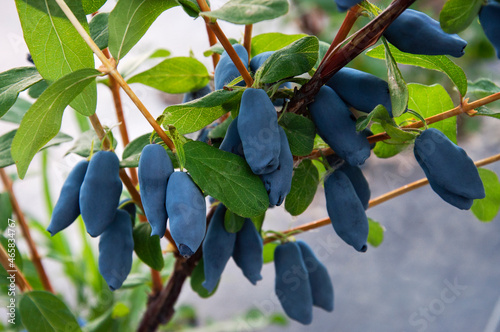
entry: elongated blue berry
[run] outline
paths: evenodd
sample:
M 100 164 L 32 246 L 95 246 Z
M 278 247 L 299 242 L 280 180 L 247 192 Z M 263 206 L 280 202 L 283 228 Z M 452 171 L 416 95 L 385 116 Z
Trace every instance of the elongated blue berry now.
M 335 231 L 343 241 L 352 246 L 358 251 L 363 252 L 367 250 L 368 227 L 368 220 L 363 206 L 351 182 L 345 173 L 336 171 L 326 178 L 324 185 L 328 215 Z
M 450 55 L 454 57 L 460 57 L 465 54 L 464 50 L 468 43 L 456 34 L 448 34 L 441 29 L 440 23 L 424 13 L 410 9 L 406 9 L 383 33 L 387 40 L 401 51 L 414 54 L 433 55 Z
M 120 288 L 130 272 L 132 265 L 132 258 L 134 246 L 132 231 L 132 225 L 129 214 L 123 210 L 117 210 L 114 218 L 101 235 L 99 241 L 99 260 L 98 258 L 99 271 L 106 281 L 109 287 L 113 291 Z
M 85 177 L 81 187 L 79 200 L 81 213 L 83 219 L 88 233 L 93 237 L 99 236 L 113 220 L 117 209 L 122 189 L 122 184 L 119 175 L 119 161 L 115 153 L 110 151 L 100 151 L 95 153 L 89 163 Z
M 166 209 L 166 196 L 167 182 L 169 177 L 174 171 L 172 163 L 164 147 L 157 144 L 149 144 L 144 147 L 139 160 L 138 173 L 141 197 L 142 202 L 147 219 L 150 224 L 152 229 L 151 236 L 157 235 L 161 238 L 165 234 L 168 216 Z
M 258 281 L 262 279 L 261 272 L 263 264 L 263 244 L 262 239 L 251 219 L 246 218 L 240 231 L 237 232 L 236 239 L 234 246 L 234 250 L 232 254 L 234 260 L 237 265 L 242 271 L 245 276 L 254 286 Z
M 210 292 L 215 288 L 228 261 L 233 253 L 233 251 L 236 239 L 236 233 L 230 233 L 226 231 L 224 224 L 224 220 L 226 208 L 222 203 L 218 205 L 209 225 L 205 239 L 203 243 L 203 257 L 205 280 L 201 285 Z
M 224 85 L 229 83 L 241 75 L 229 56 L 226 51 L 224 51 L 215 69 L 214 78 L 215 90 L 223 89 Z M 248 54 L 246 49 L 242 45 L 238 44 L 233 44 L 234 49 L 245 66 L 248 67 Z M 237 84 L 243 86 L 244 86 L 244 82 Z
M 59 198 L 54 208 L 49 226 L 48 226 L 47 231 L 53 236 L 60 231 L 71 225 L 80 214 L 80 208 L 79 201 L 80 189 L 88 167 L 88 161 L 84 160 L 78 163 L 69 174 L 63 185 Z
M 224 139 L 219 148 L 221 150 L 235 154 L 241 157 L 244 157 L 243 147 L 240 136 L 238 132 L 238 117 L 236 117 L 229 125 L 225 135 Z
M 130 199 L 125 199 L 119 202 L 119 209 L 121 209 L 127 212 L 129 215 L 131 219 L 132 225 L 134 225 L 136 220 L 136 206 L 134 202 Z
M 362 0 L 335 0 L 336 3 L 339 10 L 340 11 L 345 11 L 358 4 L 362 2 Z
M 481 199 L 485 197 L 485 193 L 483 184 L 476 167 L 473 162 L 463 149 L 452 142 L 440 131 L 434 128 L 426 129 L 415 141 L 414 152 L 416 158 L 426 175 L 433 190 L 447 202 L 461 209 L 469 209 L 472 205 L 474 199 Z
M 172 237 L 175 241 L 181 255 L 185 257 L 189 257 L 197 251 L 204 238 L 206 229 L 206 203 L 203 194 L 187 173 L 181 172 L 174 172 L 170 177 L 168 181 L 166 199 L 166 207 L 170 222 L 170 230 Z
M 271 101 L 264 90 L 249 88 L 244 91 L 242 96 L 237 126 L 242 143 L 246 161 L 254 173 L 259 175 L 269 173 L 275 170 L 279 166 L 280 144 L 280 135 L 276 111 Z
M 500 58 L 500 36 L 499 32 L 500 28 L 500 3 L 493 1 L 489 1 L 486 5 L 482 6 L 482 7 L 479 13 L 479 20 L 486 36 L 495 48 L 498 58 Z
M 346 174 L 353 186 L 355 190 L 357 195 L 361 202 L 365 210 L 368 208 L 371 193 L 369 185 L 360 168 L 356 166 L 352 166 L 346 163 L 344 163 L 340 168 L 335 171 L 340 171 Z
M 371 74 L 351 68 L 344 67 L 331 78 L 326 84 L 333 89 L 346 104 L 360 111 L 367 113 L 371 112 L 376 106 L 380 104 L 384 106 L 392 117 L 392 107 L 389 89 L 387 82 Z
M 321 308 L 329 312 L 333 311 L 334 305 L 334 289 L 327 269 L 317 258 L 311 248 L 304 241 L 296 241 L 301 251 L 305 266 L 308 272 L 312 295 L 313 305 Z
M 199 90 L 194 91 L 186 93 L 184 95 L 182 103 L 186 103 L 203 97 L 206 95 L 207 95 L 212 92 L 209 84 L 206 85 L 206 86 Z
M 275 171 L 260 176 L 268 193 L 269 197 L 270 206 L 278 206 L 282 204 L 286 196 L 290 192 L 293 173 L 293 157 L 288 142 L 286 134 L 282 127 L 279 127 L 280 133 L 280 146 L 279 166 Z
M 312 310 L 313 302 L 311 288 L 307 269 L 304 263 L 301 251 L 296 243 L 291 242 L 287 242 L 276 247 L 274 255 L 275 275 L 275 292 L 287 316 L 303 324 L 310 324 L 312 321 Z
M 351 117 L 352 114 L 339 96 L 329 86 L 323 86 L 315 97 L 315 101 L 309 105 L 309 110 L 318 133 L 323 139 L 336 153 L 340 157 L 352 165 L 359 165 L 363 164 L 370 154 L 370 145 L 365 135 L 361 134 L 356 131 L 355 119 Z

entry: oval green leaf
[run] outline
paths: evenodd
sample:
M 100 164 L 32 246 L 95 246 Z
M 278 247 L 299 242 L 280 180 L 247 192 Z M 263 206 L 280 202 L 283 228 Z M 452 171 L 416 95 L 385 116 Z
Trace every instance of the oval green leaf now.
M 141 223 L 136 226 L 133 231 L 134 245 L 134 250 L 139 258 L 145 263 L 149 266 L 155 270 L 160 271 L 164 268 L 164 261 L 162 252 L 160 244 L 160 240 L 159 235 L 151 236 L 151 227 L 149 223 L 145 222 L 146 223 Z
M 213 11 L 203 12 L 202 15 L 213 19 L 219 19 L 236 24 L 244 24 L 242 25 L 253 24 L 259 22 L 276 18 L 286 14 L 289 8 L 288 0 L 275 0 L 271 1 L 267 0 L 230 0 L 224 4 L 221 8 Z

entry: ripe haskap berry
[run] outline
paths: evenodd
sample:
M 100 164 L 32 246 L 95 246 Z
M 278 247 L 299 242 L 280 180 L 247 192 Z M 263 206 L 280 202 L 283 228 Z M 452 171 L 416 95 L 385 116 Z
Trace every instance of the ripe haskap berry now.
M 401 51 L 414 54 L 433 55 L 450 55 L 454 57 L 460 57 L 465 54 L 464 50 L 468 43 L 456 34 L 449 34 L 444 32 L 440 27 L 440 23 L 423 13 L 412 9 L 407 9 L 387 28 L 383 34 L 387 40 Z
M 100 237 L 99 242 L 99 256 L 98 263 L 100 272 L 103 277 L 112 291 L 120 288 L 130 272 L 132 265 L 132 257 L 134 248 L 133 235 L 132 236 L 133 229 L 129 214 L 125 211 L 120 209 L 116 211 L 112 224 L 109 224 Z
M 240 136 L 238 130 L 238 117 L 235 117 L 228 127 L 226 134 L 219 148 L 221 150 L 235 154 L 244 158 L 243 147 Z
M 356 131 L 356 122 L 351 116 L 352 114 L 337 93 L 327 86 L 323 86 L 315 97 L 315 101 L 309 105 L 309 110 L 318 133 L 321 137 L 336 153 L 340 157 L 352 165 L 362 165 L 370 155 L 370 145 L 365 135 L 361 134 Z
M 479 20 L 485 34 L 496 50 L 498 59 L 500 57 L 500 32 L 499 34 L 500 26 L 500 3 L 492 1 L 489 1 L 489 3 L 483 6 L 479 14 Z
M 280 146 L 279 166 L 275 171 L 260 176 L 268 193 L 270 206 L 277 206 L 281 205 L 286 196 L 290 192 L 293 173 L 293 157 L 289 146 L 287 137 L 283 128 L 279 126 L 280 136 Z
M 299 247 L 308 273 L 311 288 L 313 303 L 313 305 L 321 308 L 329 312 L 333 311 L 334 305 L 334 289 L 327 269 L 317 258 L 311 248 L 304 241 L 296 241 Z
M 206 86 L 199 90 L 194 91 L 186 93 L 184 95 L 182 103 L 186 103 L 203 97 L 206 95 L 207 95 L 212 92 L 210 86 L 211 85 L 206 85 Z
M 224 85 L 229 83 L 241 75 L 229 56 L 226 51 L 224 51 L 215 69 L 214 76 L 214 80 L 215 90 L 223 89 Z M 242 45 L 238 44 L 233 44 L 234 49 L 245 66 L 248 67 L 248 52 Z M 244 82 L 240 82 L 238 85 L 244 86 Z
M 239 135 L 242 142 L 245 158 L 253 173 L 260 175 L 269 173 L 277 169 L 279 164 L 280 146 L 280 137 L 279 128 L 276 111 L 266 92 L 260 89 L 247 88 L 244 92 L 242 96 L 237 126 Z
M 138 173 L 141 197 L 142 202 L 147 219 L 150 224 L 152 229 L 151 236 L 157 235 L 161 238 L 165 234 L 168 216 L 166 209 L 166 196 L 167 182 L 169 177 L 174 171 L 172 163 L 165 149 L 161 145 L 155 144 L 149 144 L 144 147 L 139 160 Z
M 113 220 L 117 209 L 122 189 L 122 184 L 119 175 L 119 161 L 115 153 L 110 151 L 100 151 L 95 153 L 89 163 L 85 177 L 81 187 L 79 200 L 81 213 L 83 219 L 88 233 L 93 237 L 99 236 Z
M 414 153 L 417 160 L 426 175 L 433 190 L 445 201 L 461 209 L 470 209 L 474 199 L 481 199 L 485 197 L 485 193 L 482 181 L 480 177 L 477 169 L 473 162 L 463 149 L 452 143 L 441 131 L 431 128 L 426 130 L 415 140 Z
M 372 111 L 376 106 L 380 104 L 384 106 L 392 117 L 392 107 L 389 88 L 387 82 L 371 74 L 355 69 L 344 67 L 327 82 L 328 86 L 333 89 L 346 104 L 362 112 L 368 113 Z
M 255 285 L 257 281 L 262 280 L 261 272 L 263 264 L 263 244 L 262 239 L 253 222 L 248 218 L 246 218 L 240 231 L 237 232 L 232 256 L 236 264 L 242 271 L 245 276 L 251 283 Z
M 326 178 L 324 185 L 328 215 L 335 231 L 339 236 L 343 240 L 348 244 L 354 247 L 357 251 L 364 252 L 367 250 L 367 242 L 369 226 L 365 210 L 351 182 L 345 173 L 336 171 Z
M 212 292 L 216 286 L 227 263 L 233 253 L 234 248 L 237 235 L 226 231 L 224 223 L 226 208 L 223 204 L 219 204 L 212 218 L 208 228 L 206 237 L 203 243 L 203 257 L 205 281 L 201 285 L 210 292 Z
M 358 197 L 362 204 L 365 210 L 368 208 L 371 193 L 369 185 L 360 168 L 356 166 L 352 166 L 346 163 L 344 163 L 340 168 L 336 170 L 344 173 L 348 177 L 354 188 Z
M 197 251 L 204 238 L 206 229 L 206 220 L 205 216 L 206 210 L 206 202 L 203 194 L 187 173 L 181 172 L 174 172 L 170 177 L 168 181 L 166 199 L 166 208 L 170 221 L 170 230 L 172 237 L 175 241 L 181 255 L 185 257 L 189 257 Z
M 48 226 L 47 231 L 53 236 L 73 223 L 76 218 L 80 215 L 80 206 L 79 201 L 80 189 L 88 167 L 88 161 L 84 160 L 78 163 L 69 174 L 63 185 L 59 198 L 54 208 L 49 226 Z
M 299 246 L 293 242 L 287 242 L 276 247 L 274 255 L 275 275 L 275 292 L 287 316 L 303 324 L 310 324 L 312 321 L 312 310 L 313 302 L 310 282 L 307 270 Z
M 358 4 L 362 2 L 362 0 L 335 0 L 336 3 L 339 10 L 340 11 L 345 11 Z

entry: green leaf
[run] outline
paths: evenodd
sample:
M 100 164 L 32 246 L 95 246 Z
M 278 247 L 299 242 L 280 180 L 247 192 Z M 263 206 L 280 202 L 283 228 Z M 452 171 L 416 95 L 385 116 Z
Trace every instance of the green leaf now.
M 32 105 L 32 103 L 22 98 L 18 98 L 16 102 L 14 104 L 0 120 L 1 120 L 18 124 L 20 123 L 24 115 Z
M 383 142 L 378 142 L 373 150 L 375 154 L 378 158 L 390 158 L 398 154 L 403 151 L 407 148 L 409 144 L 393 144 L 386 141 L 381 141 Z M 370 130 L 375 134 L 385 132 L 381 124 L 376 123 L 371 126 Z
M 208 137 L 212 139 L 220 138 L 224 138 L 226 134 L 228 128 L 230 124 L 233 120 L 232 116 L 228 116 L 222 123 L 218 125 L 214 128 L 208 133 Z
M 105 4 L 107 0 L 82 0 L 82 4 L 85 14 L 91 14 L 96 12 Z
M 109 34 L 108 25 L 109 13 L 100 13 L 94 16 L 89 24 L 90 36 L 101 50 L 107 48 L 108 46 Z
M 318 170 L 309 159 L 304 159 L 294 171 L 290 193 L 287 196 L 285 202 L 285 208 L 291 215 L 296 216 L 302 214 L 313 201 L 319 182 L 319 174 Z
M 38 72 L 35 67 L 20 67 L 18 68 L 14 68 L 0 74 L 0 118 L 13 106 L 17 99 L 20 92 L 25 90 L 36 83 L 42 80 L 41 76 Z
M 251 56 L 253 57 L 261 53 L 269 51 L 276 51 L 281 49 L 302 38 L 308 36 L 304 34 L 299 34 L 289 35 L 281 33 L 275 32 L 273 33 L 266 33 L 254 36 L 251 42 Z
M 201 129 L 228 112 L 239 109 L 240 99 L 241 101 L 242 90 L 235 90 L 231 91 L 221 90 L 217 90 L 201 98 L 190 102 L 178 105 L 173 105 L 166 108 L 164 112 L 165 117 L 163 121 L 164 128 L 168 128 L 169 124 L 175 126 L 180 134 L 187 134 Z
M 49 85 L 46 80 L 43 80 L 42 78 L 42 80 L 30 87 L 28 91 L 28 94 L 31 98 L 36 99 L 40 97 L 40 96 L 46 89 Z
M 3 233 L 7 227 L 8 225 L 8 219 L 12 218 L 12 205 L 10 201 L 10 197 L 8 193 L 7 192 L 3 192 L 1 193 L 0 194 L 0 232 Z
M 198 17 L 201 10 L 196 0 L 176 0 L 187 14 L 193 18 L 197 18 Z
M 265 218 L 266 214 L 265 212 L 260 215 L 255 217 L 252 217 L 251 219 L 254 224 L 255 227 L 259 233 L 260 233 L 262 229 L 262 225 L 263 225 Z
M 300 75 L 309 71 L 316 63 L 318 56 L 319 43 L 317 38 L 312 36 L 302 38 L 272 54 L 257 71 L 255 75 L 256 82 L 261 83 L 272 83 L 290 77 Z
M 371 246 L 376 247 L 377 247 L 383 242 L 385 229 L 384 227 L 380 225 L 380 223 L 368 218 L 369 224 L 369 232 L 367 241 Z
M 483 199 L 478 199 L 474 200 L 471 210 L 478 219 L 483 222 L 489 222 L 493 220 L 497 215 L 500 208 L 500 183 L 498 177 L 495 173 L 490 170 L 482 168 L 478 168 L 479 174 L 483 183 L 485 189 L 486 197 Z
M 11 150 L 12 142 L 16 134 L 17 128 L 5 134 L 0 137 L 0 168 L 2 168 L 15 164 L 15 163 L 11 155 Z M 72 137 L 63 133 L 59 133 L 43 147 L 42 150 L 49 147 L 58 145 L 72 140 Z
M 400 51 L 390 44 L 390 49 L 395 61 L 401 64 L 411 65 L 442 72 L 448 76 L 456 86 L 462 96 L 465 96 L 467 92 L 467 79 L 463 70 L 449 59 L 445 56 L 438 56 L 420 55 L 405 53 Z M 381 45 L 373 49 L 370 50 L 365 54 L 371 57 L 379 59 L 385 59 L 384 45 Z
M 151 68 L 128 79 L 128 83 L 141 83 L 164 92 L 175 94 L 199 90 L 208 84 L 210 77 L 206 67 L 200 62 L 194 58 L 188 57 L 173 57 L 165 60 L 159 64 Z
M 327 43 L 322 41 L 319 41 L 318 59 L 312 70 L 315 71 L 316 71 L 327 52 L 330 46 L 331 45 Z
M 291 113 L 284 113 L 284 115 L 280 118 L 279 123 L 285 131 L 291 151 L 293 156 L 308 156 L 313 150 L 315 134 L 316 132 L 314 123 L 306 117 Z
M 138 167 L 140 156 L 144 147 L 150 143 L 151 133 L 147 133 L 135 139 L 128 144 L 125 148 L 122 155 L 122 159 L 120 162 L 120 167 Z M 174 168 L 179 168 L 179 165 L 177 159 L 169 149 L 161 143 L 157 141 L 157 144 L 161 144 L 166 150 L 172 162 Z
M 275 0 L 271 1 L 265 0 L 230 0 L 224 4 L 221 8 L 213 11 L 204 12 L 200 15 L 214 19 L 219 19 L 236 24 L 242 24 L 244 25 L 257 23 L 262 21 L 276 18 L 286 14 L 289 8 L 288 1 L 286 0 Z
M 44 291 L 32 291 L 23 294 L 19 304 L 20 315 L 24 327 L 30 332 L 69 331 L 81 331 L 81 330 L 77 321 L 64 302 L 51 293 Z
M 160 271 L 164 268 L 164 261 L 160 243 L 160 239 L 158 235 L 150 236 L 151 232 L 151 225 L 147 222 L 140 223 L 133 229 L 134 246 L 134 250 L 139 258 L 145 263 L 149 266 L 155 270 Z
M 187 141 L 187 139 L 183 136 L 179 134 L 175 127 L 171 126 L 170 125 L 168 133 L 167 134 L 169 138 L 173 141 L 175 147 L 177 158 L 180 164 L 180 168 L 182 169 L 184 167 L 185 163 L 185 158 L 184 145 Z
M 394 117 L 398 117 L 404 113 L 407 107 L 409 98 L 408 89 L 406 83 L 390 50 L 389 45 L 385 39 L 386 38 L 382 38 L 385 49 L 385 56 L 386 64 L 388 72 L 388 84 L 389 88 L 392 107 L 392 112 Z
M 223 45 L 218 42 L 205 51 L 203 54 L 206 57 L 210 56 L 214 53 L 221 54 L 225 51 Z M 233 38 L 228 38 L 228 39 L 232 46 L 233 45 L 239 43 L 239 41 Z
M 202 142 L 194 141 L 185 144 L 184 146 L 186 157 L 186 167 L 193 179 L 205 193 L 215 198 L 220 201 L 229 209 L 240 216 L 250 218 L 261 214 L 266 211 L 269 205 L 269 198 L 262 182 L 258 176 L 254 174 L 244 159 L 234 154 L 217 149 Z
M 276 242 L 268 242 L 270 243 L 265 244 L 263 248 L 263 262 L 264 264 L 269 263 L 274 261 L 274 254 L 276 247 L 280 244 Z
M 399 143 L 411 142 L 419 135 L 415 132 L 408 132 L 401 129 L 394 125 L 393 123 L 383 122 L 381 125 L 390 137 L 392 142 Z
M 468 95 L 472 95 L 476 98 L 483 98 L 492 94 L 500 92 L 500 87 L 490 80 L 486 79 L 480 79 L 474 82 L 468 82 Z
M 477 113 L 476 112 L 475 116 L 486 116 L 496 118 L 496 119 L 500 119 L 500 112 L 494 111 L 491 110 L 485 107 L 481 107 L 476 109 Z
M 118 61 L 126 55 L 130 50 L 142 37 L 156 19 L 162 12 L 178 5 L 175 0 L 119 0 L 115 7 L 111 12 L 109 18 L 109 49 L 114 58 Z
M 89 157 L 91 152 L 91 148 L 93 147 L 93 152 L 95 153 L 102 150 L 100 140 L 96 133 L 94 129 L 91 129 L 82 133 L 80 136 L 75 142 L 73 146 L 66 152 L 66 156 L 70 153 L 74 153 L 80 156 L 85 158 Z M 117 144 L 116 140 L 113 140 L 113 148 L 116 148 Z
M 25 40 L 38 71 L 49 84 L 72 72 L 85 68 L 95 68 L 93 53 L 54 0 L 15 0 Z M 97 95 L 96 84 L 94 81 L 78 96 L 72 101 L 71 106 L 83 115 L 91 115 L 95 112 Z M 83 26 L 88 32 L 88 24 L 80 0 L 65 0 L 67 4 Z
M 485 0 L 448 0 L 441 10 L 439 19 L 441 27 L 446 33 L 454 34 L 465 30 L 476 18 Z
M 371 112 L 366 116 L 362 116 L 357 119 L 356 125 L 356 129 L 357 131 L 361 131 L 368 127 L 368 125 L 372 122 L 382 123 L 385 122 L 391 122 L 392 120 L 386 108 L 382 105 L 377 105 L 372 112 Z
M 47 89 L 33 105 L 25 115 L 16 134 L 12 143 L 11 153 L 17 167 L 18 173 L 20 178 L 24 178 L 29 165 L 35 154 L 59 132 L 63 113 L 68 104 L 92 82 L 95 82 L 95 78 L 101 73 L 94 69 L 82 69 L 67 75 L 50 85 Z
M 237 215 L 229 210 L 226 210 L 225 216 L 224 219 L 224 223 L 226 231 L 230 233 L 236 233 L 241 230 L 245 221 L 245 218 L 241 217 L 242 216 Z
M 204 264 L 203 259 L 201 259 L 196 266 L 193 271 L 190 278 L 190 283 L 191 287 L 199 296 L 203 298 L 207 298 L 213 295 L 217 290 L 220 281 L 218 282 L 216 286 L 212 292 L 208 292 L 202 285 L 202 284 L 205 280 L 204 269 Z

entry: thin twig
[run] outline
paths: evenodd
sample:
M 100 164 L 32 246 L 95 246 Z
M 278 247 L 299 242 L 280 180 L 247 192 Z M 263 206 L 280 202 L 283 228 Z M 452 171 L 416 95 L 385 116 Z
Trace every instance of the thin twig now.
M 137 107 L 159 136 L 172 151 L 175 152 L 175 147 L 173 143 L 153 117 L 142 102 L 133 91 L 116 69 L 116 64 L 108 59 L 95 43 L 90 36 L 64 1 L 65 0 L 56 0 L 56 1 L 61 9 L 87 44 L 100 60 L 105 68 L 105 72 L 109 75 L 112 76 L 127 94 Z
M 369 204 L 369 208 L 376 206 L 407 193 L 424 186 L 429 183 L 426 177 L 401 187 L 370 200 Z M 307 231 L 321 227 L 332 224 L 329 218 L 323 218 L 282 232 L 283 234 L 298 233 Z M 500 161 L 500 154 L 498 154 L 475 162 L 476 167 L 481 167 L 495 162 Z M 268 243 L 278 239 L 276 236 L 269 236 L 264 239 L 264 243 Z
M 251 47 L 252 35 L 253 25 L 251 24 L 247 25 L 245 25 L 244 38 L 244 46 L 247 51 L 248 55 L 249 59 L 251 55 Z
M 205 25 L 209 41 L 210 46 L 212 46 L 216 44 L 217 43 L 217 39 L 214 33 L 206 23 Z M 213 52 L 211 58 L 212 56 L 212 60 L 214 69 L 214 71 L 220 59 L 220 55 L 218 53 L 214 52 Z
M 53 289 L 47 274 L 44 268 L 39 254 L 35 243 L 31 235 L 27 222 L 21 209 L 19 205 L 16 197 L 13 190 L 13 183 L 3 168 L 0 168 L 0 176 L 5 188 L 9 194 L 9 195 L 13 210 L 17 218 L 22 231 L 24 237 L 27 243 L 28 247 L 30 251 L 32 261 L 43 286 L 45 290 L 54 293 Z
M 24 275 L 19 269 L 15 263 L 12 263 L 8 260 L 11 259 L 8 254 L 4 247 L 0 245 L 0 263 L 4 268 L 9 275 L 9 278 L 13 273 L 15 282 L 18 286 L 21 292 L 30 291 L 33 289 L 26 279 Z

